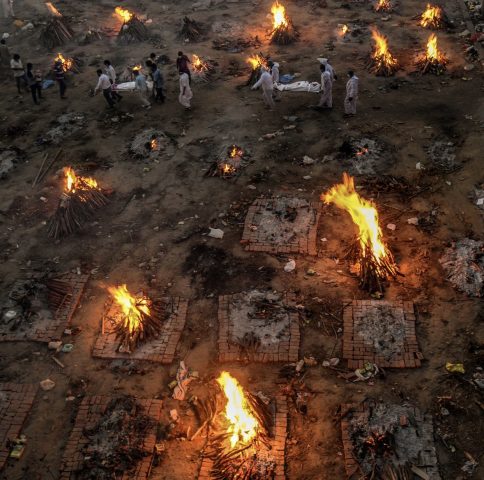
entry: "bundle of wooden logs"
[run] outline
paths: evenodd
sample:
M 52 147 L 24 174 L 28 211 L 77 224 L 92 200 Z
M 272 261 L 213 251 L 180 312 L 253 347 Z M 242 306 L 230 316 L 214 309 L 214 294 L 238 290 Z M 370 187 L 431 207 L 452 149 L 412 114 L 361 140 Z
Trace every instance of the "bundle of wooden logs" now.
M 202 25 L 186 16 L 182 20 L 182 25 L 179 36 L 184 41 L 191 42 L 195 42 L 200 41 L 203 37 L 203 29 Z
M 118 42 L 123 45 L 127 45 L 133 43 L 137 43 L 145 41 L 149 39 L 149 33 L 147 28 L 143 22 L 135 15 L 132 15 L 130 19 L 123 24 L 118 34 Z
M 71 40 L 72 40 L 74 33 L 71 27 L 64 21 L 64 17 L 52 17 L 42 31 L 40 35 L 40 41 L 47 49 L 51 50 L 66 43 Z
M 299 38 L 299 32 L 295 28 L 291 20 L 289 18 L 287 21 L 287 25 L 281 25 L 275 29 L 270 33 L 271 39 L 271 43 L 279 45 L 287 45 L 292 43 Z
M 423 75 L 428 73 L 436 75 L 440 75 L 445 73 L 447 66 L 448 60 L 445 58 L 436 59 L 432 58 L 423 57 L 416 62 L 417 67 Z

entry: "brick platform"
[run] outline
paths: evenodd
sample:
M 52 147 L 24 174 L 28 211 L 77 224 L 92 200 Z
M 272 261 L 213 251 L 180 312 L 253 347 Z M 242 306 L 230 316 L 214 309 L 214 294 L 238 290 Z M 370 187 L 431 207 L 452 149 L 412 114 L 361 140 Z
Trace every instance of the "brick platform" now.
M 321 212 L 321 202 L 309 202 L 303 199 L 284 197 L 279 198 L 259 198 L 249 207 L 245 222 L 241 243 L 245 245 L 245 250 L 258 252 L 308 254 L 317 255 L 316 241 L 318 225 Z
M 117 308 L 110 299 L 106 306 L 106 313 L 104 323 L 104 335 L 101 331 L 96 340 L 92 353 L 93 357 L 112 359 L 131 359 L 148 361 L 167 364 L 171 363 L 174 359 L 176 348 L 181 336 L 186 320 L 188 305 L 188 301 L 177 297 L 158 299 L 164 303 L 169 311 L 168 317 L 163 322 L 163 328 L 158 338 L 150 340 L 139 347 L 132 353 L 122 353 L 118 352 L 119 342 L 116 338 L 114 331 L 114 324 L 107 318 L 114 318 L 117 312 Z
M 255 352 L 250 352 L 250 358 L 240 345 L 236 342 L 233 334 L 235 323 L 242 323 L 240 318 L 234 319 L 234 315 L 238 313 L 237 302 L 245 301 L 254 291 L 230 295 L 220 296 L 218 312 L 219 328 L 218 342 L 219 362 L 246 360 L 247 359 L 254 362 L 293 362 L 298 360 L 300 342 L 299 315 L 295 309 L 296 305 L 296 296 L 292 293 L 281 294 L 282 300 L 280 304 L 286 310 L 287 320 L 283 330 L 279 333 L 277 342 L 260 345 Z M 246 316 L 243 320 L 249 327 L 251 323 L 251 319 Z M 253 334 L 258 334 L 257 325 L 253 325 Z
M 370 474 L 366 470 L 362 459 L 358 460 L 357 455 L 358 448 L 362 444 L 356 440 L 358 435 L 370 432 L 370 425 L 384 425 L 388 428 L 391 424 L 394 434 L 395 448 L 399 456 L 385 456 L 382 462 L 387 463 L 391 461 L 396 464 L 403 464 L 408 460 L 412 463 L 426 472 L 430 480 L 441 480 L 438 468 L 438 461 L 434 444 L 432 416 L 422 414 L 419 409 L 411 406 L 385 405 L 386 408 L 393 412 L 393 416 L 387 412 L 379 418 L 377 403 L 370 400 L 359 404 L 341 404 L 341 425 L 345 467 L 348 478 L 363 478 L 362 473 Z M 406 447 L 416 453 L 416 458 L 408 458 Z
M 419 350 L 415 331 L 416 315 L 413 303 L 406 301 L 356 300 L 346 302 L 343 315 L 344 326 L 343 345 L 343 358 L 348 359 L 348 369 L 362 368 L 365 362 L 371 362 L 381 367 L 388 368 L 411 368 L 420 367 L 423 356 Z M 369 330 L 368 325 L 369 318 L 373 318 L 374 325 Z
M 276 395 L 276 412 L 274 425 L 274 429 L 270 443 L 273 451 L 276 463 L 276 467 L 274 480 L 286 480 L 285 469 L 285 450 L 288 426 L 288 409 L 286 396 L 282 395 Z M 210 458 L 203 457 L 198 476 L 198 480 L 210 480 L 214 478 L 209 474 L 211 473 L 213 462 Z
M 32 407 L 38 387 L 37 385 L 27 384 L 0 383 L 0 470 L 2 470 L 7 461 L 10 451 L 6 446 L 7 440 L 15 440 L 20 435 L 22 427 L 28 414 Z
M 76 480 L 76 472 L 83 467 L 84 454 L 89 446 L 89 438 L 84 435 L 84 429 L 95 426 L 101 419 L 112 397 L 104 396 L 86 396 L 80 404 L 78 413 L 76 417 L 74 426 L 67 443 L 62 460 L 60 480 Z M 116 480 L 149 480 L 156 439 L 157 425 L 155 424 L 152 429 L 145 437 L 143 441 L 143 446 L 148 455 L 141 460 L 136 467 L 134 472 L 124 473 Z M 158 423 L 161 417 L 162 411 L 162 401 L 155 399 L 140 399 L 136 401 L 144 408 L 145 414 L 153 418 L 154 421 Z
M 69 283 L 72 287 L 72 294 L 66 296 L 64 301 L 56 311 L 52 313 L 53 317 L 48 324 L 36 325 L 35 321 L 27 328 L 20 327 L 18 330 L 10 331 L 8 325 L 0 325 L 0 341 L 34 341 L 47 343 L 51 341 L 60 340 L 63 334 L 64 330 L 70 326 L 72 318 L 79 303 L 86 284 L 90 275 L 80 275 L 73 273 L 67 273 L 54 277 L 57 280 Z

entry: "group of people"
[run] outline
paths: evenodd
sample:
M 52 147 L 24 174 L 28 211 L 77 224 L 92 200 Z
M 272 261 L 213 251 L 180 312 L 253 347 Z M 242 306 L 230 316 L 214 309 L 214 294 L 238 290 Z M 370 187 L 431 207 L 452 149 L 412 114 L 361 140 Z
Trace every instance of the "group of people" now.
M 261 65 L 261 74 L 259 79 L 252 87 L 253 91 L 261 87 L 263 101 L 268 109 L 271 110 L 275 107 L 274 99 L 277 99 L 277 86 L 280 80 L 279 63 L 269 60 L 266 65 Z M 321 76 L 320 91 L 321 95 L 319 103 L 315 108 L 322 109 L 332 109 L 333 105 L 333 100 L 332 96 L 333 84 L 337 77 L 333 68 L 327 58 L 319 58 Z M 344 106 L 345 116 L 352 116 L 356 114 L 356 109 L 358 97 L 359 79 L 351 69 L 348 73 L 348 80 L 346 86 L 346 95 L 344 101 Z

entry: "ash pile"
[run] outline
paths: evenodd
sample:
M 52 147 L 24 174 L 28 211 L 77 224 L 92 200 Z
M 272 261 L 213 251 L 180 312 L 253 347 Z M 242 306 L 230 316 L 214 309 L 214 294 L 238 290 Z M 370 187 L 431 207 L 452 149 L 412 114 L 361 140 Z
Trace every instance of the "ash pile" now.
M 144 441 L 147 435 L 151 433 L 155 424 L 153 418 L 147 415 L 145 410 L 133 396 L 122 396 L 111 400 L 102 416 L 96 424 L 87 426 L 82 433 L 88 441 L 83 451 L 84 459 L 82 469 L 76 473 L 77 480 L 88 480 L 94 478 L 98 480 L 110 480 L 124 476 L 128 472 L 133 471 L 142 459 L 153 453 L 144 446 Z
M 248 165 L 250 154 L 237 145 L 233 144 L 234 145 L 223 146 L 216 159 L 211 165 L 208 170 L 204 175 L 214 177 L 216 176 L 224 178 L 231 178 L 237 176 L 240 172 L 242 168 Z
M 136 135 L 129 147 L 129 153 L 138 159 L 155 161 L 165 155 L 173 155 L 174 149 L 170 139 L 164 132 L 151 128 L 143 131 Z
M 242 25 L 238 23 L 224 22 L 215 22 L 212 26 L 212 31 L 218 36 L 212 43 L 212 47 L 216 50 L 226 51 L 230 53 L 241 53 L 248 49 L 261 47 L 262 43 L 258 36 L 247 36 Z
M 357 175 L 374 175 L 378 173 L 382 173 L 387 170 L 389 165 L 387 156 L 383 157 L 384 147 L 381 143 L 373 139 L 364 137 L 359 139 L 348 139 L 344 141 L 340 147 L 338 156 L 343 160 L 352 174 Z
M 386 404 L 369 401 L 364 404 L 364 408 L 356 407 L 355 412 L 350 409 L 343 421 L 346 425 L 346 432 L 349 436 L 350 450 L 349 454 L 358 462 L 361 478 L 377 478 L 385 480 L 423 478 L 430 480 L 440 480 L 437 457 L 433 439 L 433 428 L 431 416 L 424 415 L 416 408 L 406 405 Z M 415 471 L 419 472 L 418 476 L 413 475 Z
M 67 137 L 69 137 L 83 129 L 86 125 L 86 119 L 84 114 L 80 113 L 71 112 L 59 116 L 56 120 L 56 125 L 46 132 L 44 136 L 37 140 L 39 144 L 53 144 L 57 145 L 63 143 Z
M 4 179 L 8 177 L 9 173 L 15 168 L 23 157 L 22 152 L 18 148 L 5 146 L 2 144 L 0 144 L 0 179 Z
M 448 279 L 456 289 L 470 296 L 477 297 L 482 297 L 484 293 L 484 242 L 466 238 L 454 243 L 451 247 L 446 249 L 443 256 L 439 260 L 446 274 Z
M 427 170 L 435 171 L 437 173 L 450 173 L 459 169 L 462 165 L 456 160 L 455 145 L 451 141 L 441 140 L 435 142 L 427 148 L 427 154 L 430 161 L 430 166 Z

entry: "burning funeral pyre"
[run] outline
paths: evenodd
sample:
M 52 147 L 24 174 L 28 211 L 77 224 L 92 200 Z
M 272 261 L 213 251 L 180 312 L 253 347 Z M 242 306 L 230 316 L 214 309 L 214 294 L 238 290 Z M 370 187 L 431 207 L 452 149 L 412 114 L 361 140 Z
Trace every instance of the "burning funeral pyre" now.
M 375 43 L 373 51 L 370 58 L 369 70 L 379 76 L 392 76 L 400 68 L 397 60 L 388 49 L 388 45 L 387 38 L 379 33 L 377 30 L 372 30 L 372 37 Z
M 65 20 L 63 16 L 55 7 L 51 2 L 47 2 L 46 6 L 49 11 L 50 18 L 40 35 L 40 41 L 44 46 L 50 50 L 56 47 L 63 45 L 72 39 L 74 32 Z
M 115 16 L 120 19 L 123 23 L 118 34 L 118 39 L 119 43 L 126 45 L 137 42 L 142 42 L 147 40 L 149 36 L 148 30 L 142 21 L 139 19 L 137 15 L 124 8 L 116 7 L 115 10 Z
M 420 26 L 425 27 L 423 28 L 438 29 L 443 28 L 445 22 L 445 18 L 444 13 L 441 7 L 429 4 L 427 4 L 426 9 L 420 16 Z
M 271 13 L 273 17 L 273 26 L 270 34 L 271 38 L 271 42 L 280 45 L 287 45 L 297 40 L 299 34 L 293 25 L 291 20 L 286 16 L 285 7 L 277 1 L 271 6 Z
M 206 82 L 210 82 L 211 76 L 215 71 L 214 64 L 211 60 L 203 60 L 197 55 L 193 53 L 191 63 L 192 73 L 192 77 L 195 81 Z
M 196 42 L 201 40 L 203 36 L 203 29 L 202 25 L 186 16 L 182 19 L 182 25 L 179 36 L 182 40 L 186 42 Z
M 272 409 L 257 396 L 251 395 L 244 391 L 236 379 L 227 372 L 222 372 L 217 381 L 224 394 L 226 403 L 223 413 L 215 415 L 211 423 L 212 430 L 205 455 L 213 462 L 209 478 L 239 480 L 246 479 L 269 480 L 274 478 L 276 463 L 275 453 L 270 444 L 270 439 L 274 424 L 274 413 Z
M 142 293 L 133 297 L 128 290 L 126 284 L 115 287 L 109 287 L 108 290 L 118 308 L 112 319 L 114 323 L 116 338 L 120 341 L 118 351 L 122 353 L 132 353 L 137 347 L 151 339 L 155 338 L 160 334 L 162 327 L 162 313 L 156 304 L 150 300 L 147 296 Z
M 393 7 L 391 1 L 389 0 L 377 0 L 376 4 L 374 6 L 375 11 L 380 12 L 388 12 L 392 11 Z
M 265 56 L 261 53 L 252 56 L 247 59 L 247 63 L 251 66 L 251 72 L 246 84 L 246 86 L 253 86 L 258 80 L 261 74 L 261 67 L 268 68 L 268 59 L 270 58 Z
M 234 177 L 242 166 L 245 155 L 244 149 L 236 145 L 231 145 L 223 148 L 218 160 L 212 165 L 205 175 L 208 176 L 219 176 L 223 178 L 230 178 Z
M 64 187 L 56 212 L 50 220 L 48 224 L 48 232 L 49 236 L 57 239 L 70 234 L 81 228 L 85 221 L 91 220 L 94 210 L 107 204 L 107 198 L 95 180 L 89 177 L 78 177 L 71 167 L 66 167 L 64 170 L 65 182 Z
M 437 37 L 435 34 L 431 34 L 428 40 L 427 45 L 426 52 L 423 57 L 417 60 L 417 65 L 423 74 L 428 73 L 432 73 L 436 75 L 439 75 L 445 72 L 448 61 L 444 54 L 441 53 L 438 48 Z
M 80 73 L 80 67 L 84 64 L 81 60 L 77 58 L 73 58 L 65 57 L 59 52 L 54 59 L 54 64 L 60 62 L 62 66 L 62 70 L 67 73 L 68 72 Z
M 383 281 L 398 274 L 398 269 L 391 252 L 385 244 L 379 223 L 378 212 L 373 202 L 365 200 L 355 191 L 354 178 L 344 172 L 343 183 L 335 185 L 325 194 L 321 198 L 326 204 L 333 203 L 339 208 L 345 210 L 350 214 L 353 221 L 358 227 L 359 231 L 355 244 L 350 251 L 350 255 L 356 256 L 357 266 L 361 288 L 371 292 L 383 292 Z

